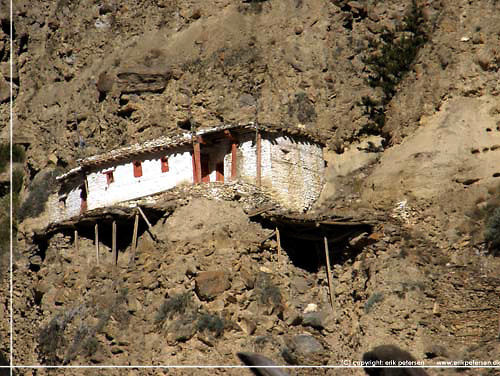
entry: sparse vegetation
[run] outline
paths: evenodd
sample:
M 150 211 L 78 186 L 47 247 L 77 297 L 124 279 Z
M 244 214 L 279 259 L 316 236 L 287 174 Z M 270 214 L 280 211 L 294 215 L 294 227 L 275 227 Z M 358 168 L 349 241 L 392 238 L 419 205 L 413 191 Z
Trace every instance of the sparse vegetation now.
M 500 254 L 500 206 L 493 211 L 493 212 L 489 218 L 486 225 L 485 234 L 485 240 L 487 245 L 494 254 Z
M 176 341 L 187 341 L 194 335 L 196 331 L 202 332 L 207 331 L 218 337 L 223 333 L 225 326 L 224 320 L 220 316 L 205 311 L 201 311 L 195 306 L 190 293 L 183 293 L 166 299 L 162 304 L 155 318 L 155 322 L 160 326 L 164 326 L 166 319 L 171 320 L 166 328 L 166 332 L 174 333 Z
M 80 313 L 84 306 L 79 306 L 57 315 L 44 327 L 41 330 L 38 337 L 39 352 L 45 364 L 52 365 L 58 364 L 61 360 L 61 357 L 59 351 L 66 346 L 66 342 L 64 334 L 66 328 L 76 315 Z
M 202 331 L 207 330 L 215 334 L 216 337 L 219 337 L 223 333 L 224 329 L 224 320 L 217 315 L 210 314 L 203 311 L 198 317 L 197 325 L 196 326 L 198 331 Z
M 367 81 L 371 87 L 381 89 L 382 93 L 380 100 L 365 95 L 357 105 L 363 106 L 364 114 L 370 119 L 361 132 L 367 134 L 379 134 L 385 123 L 385 108 L 397 91 L 397 86 L 411 67 L 421 46 L 427 41 L 426 24 L 422 11 L 416 0 L 412 0 L 411 8 L 406 14 L 403 20 L 393 31 L 385 28 L 382 32 L 379 40 L 370 44 L 371 51 L 362 61 L 369 67 L 371 73 Z
M 5 172 L 10 162 L 10 144 L 0 144 L 0 173 Z M 25 156 L 25 152 L 22 146 L 15 144 L 12 147 L 12 158 L 13 162 L 17 162 L 21 163 L 24 162 Z
M 35 217 L 43 212 L 50 193 L 54 188 L 56 184 L 55 178 L 59 171 L 53 170 L 54 171 L 47 172 L 39 178 L 34 180 L 30 186 L 28 196 L 21 205 L 17 214 L 19 220 L 23 220 L 29 217 Z
M 282 298 L 281 293 L 278 287 L 272 283 L 270 276 L 266 273 L 260 273 L 257 278 L 256 283 L 256 287 L 260 294 L 260 302 L 265 305 L 271 304 L 274 307 L 281 307 L 282 303 Z
M 155 318 L 156 323 L 163 323 L 167 318 L 172 319 L 174 315 L 179 314 L 184 314 L 190 304 L 191 300 L 191 295 L 188 293 L 183 293 L 169 298 L 164 301 L 161 306 Z
M 366 302 L 364 306 L 364 309 L 365 313 L 369 313 L 372 307 L 377 303 L 383 301 L 384 297 L 382 293 L 376 292 L 375 293 L 370 296 L 370 297 Z

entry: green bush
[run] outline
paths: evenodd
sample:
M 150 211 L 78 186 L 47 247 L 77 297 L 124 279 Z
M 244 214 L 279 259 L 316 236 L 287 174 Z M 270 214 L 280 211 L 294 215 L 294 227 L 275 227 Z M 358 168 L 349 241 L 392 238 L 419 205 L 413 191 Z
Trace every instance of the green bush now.
M 369 97 L 363 97 L 358 105 L 363 106 L 364 113 L 370 119 L 370 123 L 364 127 L 361 133 L 379 133 L 385 122 L 385 108 L 396 92 L 396 87 L 410 69 L 420 48 L 428 39 L 425 29 L 426 25 L 422 10 L 418 5 L 416 0 L 412 0 L 411 8 L 406 14 L 402 22 L 392 31 L 385 28 L 382 32 L 379 40 L 370 44 L 371 53 L 364 57 L 363 62 L 369 67 L 370 75 L 367 80 L 368 84 L 374 88 L 380 88 L 383 94 L 380 100 L 376 100 Z
M 94 337 L 92 337 L 83 342 L 82 349 L 83 347 L 84 354 L 89 357 L 96 353 L 97 350 L 99 345 L 98 340 Z
M 495 209 L 489 218 L 486 225 L 485 234 L 485 240 L 488 247 L 492 250 L 494 254 L 500 254 L 500 207 Z

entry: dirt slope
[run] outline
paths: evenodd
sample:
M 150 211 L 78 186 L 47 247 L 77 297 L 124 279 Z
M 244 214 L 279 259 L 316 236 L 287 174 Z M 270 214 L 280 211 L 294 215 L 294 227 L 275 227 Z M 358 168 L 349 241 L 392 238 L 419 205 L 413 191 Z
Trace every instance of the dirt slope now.
M 500 2 L 491 0 L 420 1 L 428 37 L 386 108 L 386 124 L 377 136 L 361 136 L 368 119 L 358 103 L 363 96 L 381 94 L 365 82 L 371 71 L 363 59 L 384 28 L 395 29 L 409 8 L 411 1 L 273 0 L 256 2 L 179 0 L 175 1 L 34 2 L 15 1 L 13 34 L 15 139 L 26 147 L 24 199 L 48 170 L 71 167 L 78 157 L 191 127 L 251 121 L 298 125 L 319 133 L 328 144 L 328 183 L 315 210 L 321 214 L 355 214 L 377 219 L 373 243 L 363 248 L 352 244 L 333 251 L 335 308 L 329 308 L 325 268 L 306 270 L 287 248 L 278 262 L 274 240 L 263 241 L 270 231 L 248 221 L 236 204 L 192 201 L 168 218 L 157 223 L 158 244 L 142 233 L 136 267 L 129 269 L 127 247 L 116 271 L 105 261 L 95 267 L 91 235 L 83 236 L 79 255 L 74 252 L 71 234 L 60 234 L 49 240 L 43 259 L 31 241 L 30 219 L 19 225 L 15 272 L 15 358 L 18 363 L 125 364 L 173 362 L 235 364 L 234 351 L 242 349 L 262 352 L 280 363 L 336 364 L 344 359 L 357 359 L 375 344 L 397 343 L 423 360 L 500 358 L 499 342 L 495 340 L 499 308 L 499 260 L 486 251 L 483 232 L 487 217 L 498 204 L 498 168 L 500 109 L 498 74 L 500 66 Z M 6 2 L 0 0 L 0 115 L 7 119 L 10 43 Z M 205 301 L 201 285 L 215 288 L 213 300 Z M 295 247 L 305 254 L 315 253 L 314 247 L 301 245 Z M 2 138 L 7 136 L 6 122 L 0 124 Z M 2 291 L 8 291 L 8 280 L 3 278 Z M 222 209 L 226 216 L 207 215 Z M 360 374 L 359 370 L 329 372 Z M 9 336 L 3 324 L 0 338 Z M 433 373 L 454 374 L 453 369 Z

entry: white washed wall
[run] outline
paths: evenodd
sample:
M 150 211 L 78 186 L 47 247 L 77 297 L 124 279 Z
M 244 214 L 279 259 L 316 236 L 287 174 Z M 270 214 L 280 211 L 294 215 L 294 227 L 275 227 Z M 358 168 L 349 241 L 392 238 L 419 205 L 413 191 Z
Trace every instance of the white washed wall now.
M 79 215 L 81 210 L 81 196 L 83 183 L 83 177 L 74 183 L 69 187 L 63 188 L 60 192 L 50 195 L 48 200 L 49 210 L 49 222 L 56 222 L 68 219 Z
M 161 192 L 183 183 L 187 183 L 191 184 L 193 180 L 192 163 L 192 156 L 188 148 L 167 153 L 161 153 L 144 156 L 140 159 L 132 159 L 122 162 L 122 164 L 115 166 L 113 172 L 114 182 L 109 185 L 107 183 L 107 178 L 104 172 L 113 167 L 110 165 L 104 166 L 95 171 L 89 173 L 87 177 L 89 190 L 88 201 L 88 208 L 89 210 Z M 134 177 L 133 160 L 142 160 L 142 177 Z M 161 156 L 168 156 L 169 171 L 161 173 Z
M 79 215 L 81 210 L 81 198 L 82 188 L 80 187 L 76 187 L 69 192 L 65 202 L 65 219 L 73 217 Z
M 278 135 L 280 136 L 271 136 L 269 140 L 272 144 L 271 151 L 272 181 L 271 189 L 274 193 L 276 198 L 290 208 L 296 210 L 306 210 L 316 201 L 320 194 L 324 183 L 324 162 L 322 148 L 316 144 L 303 140 L 293 139 L 288 136 Z
M 191 147 L 187 146 L 166 152 L 147 155 L 140 158 L 122 161 L 119 165 L 108 164 L 88 173 L 87 178 L 89 191 L 87 201 L 88 210 L 111 205 L 165 191 L 183 183 L 192 184 L 193 178 Z M 322 147 L 303 139 L 277 134 L 263 133 L 261 142 L 262 154 L 262 189 L 270 193 L 278 201 L 288 208 L 301 211 L 310 208 L 320 195 L 324 182 L 324 164 Z M 240 135 L 237 156 L 237 177 L 241 180 L 255 185 L 256 179 L 256 155 L 255 132 Z M 67 219 L 80 214 L 81 206 L 81 181 L 75 181 L 72 186 L 68 186 L 65 206 L 62 206 L 57 194 L 49 197 L 50 213 L 50 221 L 55 222 Z M 213 146 L 201 145 L 201 153 L 209 155 L 210 182 L 216 181 L 216 163 L 224 160 L 224 178 L 227 182 L 231 176 L 231 154 L 229 141 L 222 141 Z M 142 160 L 142 177 L 134 178 L 133 160 Z M 164 155 L 168 157 L 169 172 L 161 172 L 161 159 Z M 113 170 L 114 182 L 108 185 L 105 171 Z

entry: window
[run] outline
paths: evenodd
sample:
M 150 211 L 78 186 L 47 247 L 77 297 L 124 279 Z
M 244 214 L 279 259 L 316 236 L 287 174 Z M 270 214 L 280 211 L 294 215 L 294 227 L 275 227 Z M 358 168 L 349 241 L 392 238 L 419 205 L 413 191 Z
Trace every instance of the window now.
M 106 171 L 105 173 L 108 187 L 111 183 L 115 182 L 114 181 L 114 177 L 112 169 L 111 171 Z
M 161 169 L 162 173 L 167 172 L 169 171 L 168 158 L 169 157 L 162 157 L 161 160 Z
M 142 165 L 141 161 L 134 161 L 133 163 L 134 177 L 141 177 L 142 175 Z

